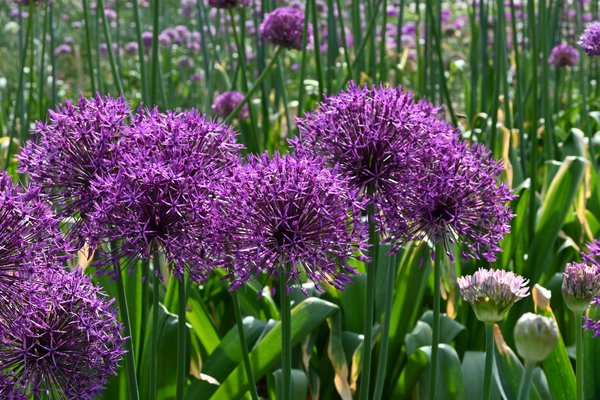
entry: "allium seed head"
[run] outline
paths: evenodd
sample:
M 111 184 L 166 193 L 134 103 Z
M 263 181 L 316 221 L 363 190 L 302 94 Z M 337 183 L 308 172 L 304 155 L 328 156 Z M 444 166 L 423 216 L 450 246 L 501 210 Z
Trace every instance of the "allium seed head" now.
M 463 276 L 458 278 L 458 284 L 462 295 L 465 300 L 471 304 L 478 320 L 487 323 L 499 322 L 503 319 L 505 314 L 515 302 L 529 295 L 528 280 L 510 271 L 492 269 L 488 270 L 481 268 L 472 275 Z

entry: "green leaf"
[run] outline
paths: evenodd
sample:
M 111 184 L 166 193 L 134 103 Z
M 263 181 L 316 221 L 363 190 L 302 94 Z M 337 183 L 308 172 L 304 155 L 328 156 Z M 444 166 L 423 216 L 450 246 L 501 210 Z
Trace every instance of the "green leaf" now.
M 584 158 L 568 156 L 565 160 L 550 185 L 543 200 L 540 215 L 536 225 L 535 236 L 529 252 L 529 262 L 532 280 L 536 282 L 545 270 L 553 253 L 552 249 L 567 215 L 573 208 L 573 201 L 581 183 L 587 163 Z
M 466 398 L 464 382 L 460 360 L 454 348 L 444 343 L 439 343 L 438 371 L 436 397 L 439 400 L 452 399 L 462 399 Z M 418 387 L 421 398 L 427 398 L 429 391 L 429 371 L 430 363 L 426 369 L 426 373 L 422 375 Z M 431 346 L 424 346 L 419 349 L 426 354 L 429 359 L 431 355 Z
M 291 374 L 291 384 L 292 400 L 305 400 L 307 395 L 308 389 L 308 381 L 305 372 L 301 370 L 297 369 L 292 369 Z M 277 394 L 277 398 L 282 398 L 282 394 L 283 376 L 281 368 L 273 372 L 275 384 L 275 390 Z
M 417 349 L 408 359 L 407 363 L 395 385 L 392 394 L 392 398 L 397 398 L 401 399 L 410 398 L 410 395 L 416 385 L 423 374 L 429 363 L 429 357 L 423 350 Z
M 219 336 L 215 328 L 211 317 L 205 304 L 198 291 L 194 289 L 189 291 L 188 302 L 188 310 L 186 314 L 187 320 L 192 326 L 193 331 L 203 347 L 205 354 L 211 354 L 219 344 L 220 340 Z
M 451 343 L 458 334 L 466 328 L 463 325 L 443 314 L 442 314 L 440 318 L 440 343 Z M 426 322 L 431 328 L 433 325 L 433 313 L 430 309 L 423 314 L 420 321 Z
M 241 365 L 243 372 L 243 356 L 239 337 L 237 327 L 233 327 L 223 338 L 215 349 L 205 361 L 202 373 L 207 375 L 221 382 L 237 367 Z M 263 332 L 266 323 L 253 317 L 245 317 L 243 321 L 248 348 L 251 348 Z M 218 389 L 215 385 L 203 380 L 194 380 L 188 388 L 187 395 L 187 399 L 207 398 Z
M 406 352 L 408 356 L 410 356 L 421 347 L 428 345 L 431 345 L 432 337 L 432 330 L 431 326 L 427 323 L 422 321 L 418 321 L 415 327 L 410 333 L 406 335 L 405 340 Z
M 327 321 L 330 329 L 330 337 L 327 350 L 329 358 L 334 368 L 335 373 L 334 382 L 337 392 L 343 400 L 352 400 L 352 394 L 349 383 L 349 369 L 345 354 L 342 340 L 341 325 L 341 313 L 337 312 L 332 315 Z
M 486 352 L 479 352 L 467 351 L 463 357 L 462 370 L 465 383 L 466 395 L 466 399 L 478 399 L 483 398 L 483 387 Z M 492 380 L 491 399 L 501 399 L 500 393 L 495 380 Z
M 292 309 L 292 345 L 296 344 L 323 323 L 329 317 L 340 309 L 334 304 L 317 298 L 309 298 Z M 253 367 L 255 378 L 259 379 L 267 373 L 269 369 L 273 368 L 280 359 L 281 353 L 281 325 L 279 322 L 273 329 L 269 331 L 257 346 L 249 353 Z M 243 365 L 239 365 L 218 388 L 213 397 L 215 399 L 236 399 L 241 397 L 247 389 L 247 384 L 245 372 Z M 196 399 L 202 396 L 206 397 L 206 393 L 194 391 L 189 389 L 187 399 Z

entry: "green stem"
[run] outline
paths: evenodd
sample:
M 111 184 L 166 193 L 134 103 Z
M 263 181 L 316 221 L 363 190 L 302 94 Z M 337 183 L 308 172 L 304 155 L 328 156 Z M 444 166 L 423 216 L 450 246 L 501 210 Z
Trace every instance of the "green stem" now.
M 153 29 L 152 52 L 152 62 L 151 79 L 149 83 L 150 89 L 150 106 L 155 106 L 158 94 L 159 76 L 159 57 L 158 48 L 159 22 L 160 4 L 160 0 L 154 0 L 153 3 L 152 15 L 153 17 Z
M 237 291 L 231 292 L 234 309 L 234 313 L 242 350 L 243 360 L 252 400 L 258 400 L 258 397 L 253 370 L 249 354 L 248 346 L 243 323 L 240 304 L 239 295 Z
M 291 114 L 289 108 L 289 102 L 285 79 L 283 66 L 282 57 L 279 57 L 278 64 L 279 69 L 278 74 L 280 80 L 282 97 L 284 108 L 285 117 L 286 119 L 287 137 L 293 137 L 294 133 L 292 129 L 292 125 L 291 123 L 292 119 Z
M 280 46 L 276 49 L 275 53 L 269 63 L 265 68 L 260 75 L 249 89 L 242 100 L 229 115 L 225 120 L 225 123 L 230 123 L 237 115 L 242 108 L 248 101 L 254 92 L 270 72 L 273 67 L 276 63 L 279 55 L 283 48 Z
M 101 14 L 103 31 L 106 42 L 107 50 L 108 55 L 112 73 L 119 93 L 122 94 L 124 91 L 122 82 L 114 52 L 112 46 L 112 42 L 108 20 L 105 11 L 100 11 Z M 97 5 L 100 10 L 104 10 L 105 8 L 104 4 L 104 0 L 97 0 Z
M 385 378 L 387 370 L 388 353 L 389 343 L 390 324 L 392 313 L 392 305 L 394 298 L 394 292 L 396 273 L 396 257 L 392 256 L 388 257 L 387 270 L 387 277 L 384 296 L 384 318 L 382 326 L 381 347 L 378 361 L 376 378 L 373 399 L 381 399 L 383 391 Z
M 367 264 L 366 289 L 365 317 L 364 324 L 363 358 L 359 395 L 359 400 L 367 400 L 369 397 L 372 355 L 374 302 L 375 293 L 376 271 L 378 261 L 379 245 L 379 240 L 373 219 L 375 214 L 375 208 L 373 204 L 369 204 L 367 212 L 367 216 L 369 223 L 369 235 L 371 250 L 371 262 Z
M 283 381 L 282 400 L 291 400 L 291 358 L 292 354 L 291 331 L 291 309 L 290 298 L 287 293 L 286 277 L 283 272 L 279 278 L 279 289 L 281 302 L 280 307 L 282 330 L 282 369 Z
M 158 341 L 159 337 L 158 332 L 158 317 L 160 276 L 161 272 L 161 259 L 160 255 L 157 251 L 153 256 L 154 279 L 153 291 L 152 322 L 151 360 L 150 367 L 151 371 L 150 376 L 149 400 L 154 400 L 157 398 L 158 354 Z
M 91 39 L 90 13 L 89 10 L 89 0 L 83 0 L 83 13 L 85 34 L 87 50 L 87 60 L 91 87 L 92 93 L 96 94 L 96 90 L 94 74 L 94 69 Z
M 131 326 L 128 307 L 122 278 L 122 274 L 117 260 L 113 256 L 113 265 L 116 278 L 118 303 L 124 330 L 124 335 L 128 338 L 125 343 L 126 351 L 126 363 L 128 386 L 130 397 L 130 399 L 135 400 L 139 399 L 138 382 L 137 382 L 135 358 L 134 348 L 131 335 Z M 111 244 L 111 250 L 114 252 L 116 248 L 115 244 Z
M 185 275 L 183 274 L 178 282 L 178 287 L 179 291 L 178 296 L 179 311 L 178 320 L 178 344 L 177 367 L 176 395 L 176 399 L 179 400 L 183 399 L 187 371 L 186 362 L 187 361 L 186 354 L 186 313 L 187 301 Z
M 577 400 L 581 400 L 584 399 L 584 374 L 583 370 L 584 366 L 584 355 L 583 340 L 582 317 L 582 312 L 574 312 L 575 322 L 576 351 L 576 368 Z
M 43 120 L 45 116 L 44 109 L 44 103 L 43 96 L 45 85 L 44 83 L 45 79 L 45 59 L 47 36 L 48 25 L 49 15 L 49 9 L 50 5 L 48 2 L 46 5 L 44 19 L 42 41 L 42 47 L 40 57 L 39 83 L 38 102 L 39 110 L 38 119 Z
M 306 74 L 307 47 L 308 35 L 308 22 L 309 18 L 305 17 L 303 31 L 303 42 L 299 78 L 299 85 L 298 83 L 299 90 L 297 114 L 302 115 L 303 113 L 305 90 L 304 82 Z M 308 15 L 310 12 L 310 8 L 311 0 L 305 0 L 305 13 Z
M 440 313 L 441 293 L 440 295 L 441 276 L 441 272 L 444 255 L 445 255 L 443 243 L 436 243 L 434 258 L 434 282 L 433 305 L 433 333 L 432 338 L 431 361 L 429 389 L 429 399 L 432 400 L 436 399 L 437 377 L 437 373 L 440 333 L 440 321 L 441 323 Z
M 142 31 L 140 19 L 139 10 L 138 0 L 132 0 L 133 7 L 133 11 L 135 24 L 136 35 L 136 39 L 138 46 L 138 60 L 140 68 L 141 87 L 142 99 L 143 103 L 147 103 L 148 99 L 148 87 L 146 78 L 146 70 L 144 52 L 144 47 L 142 37 Z
M 493 368 L 494 360 L 494 323 L 485 323 L 486 339 L 486 347 L 485 368 L 484 372 L 483 395 L 483 400 L 487 400 L 491 399 L 491 384 Z
M 535 368 L 535 363 L 526 359 L 524 367 L 524 373 L 520 383 L 518 395 L 517 400 L 529 400 L 529 394 L 530 390 L 532 373 Z
M 55 54 L 53 50 L 56 48 L 55 43 L 54 18 L 54 2 L 50 2 L 49 11 L 49 21 L 50 43 L 50 48 L 51 50 L 49 54 L 50 61 L 52 74 L 51 89 L 52 87 L 52 97 L 51 108 L 54 109 L 57 102 L 57 97 L 56 70 L 57 72 L 56 63 L 56 58 Z
M 319 39 L 318 14 L 318 10 L 316 4 L 316 0 L 311 0 L 311 10 L 313 33 L 313 42 L 315 62 L 315 66 L 317 74 L 318 86 L 319 84 L 318 93 L 318 99 L 321 100 L 323 99 L 323 94 L 325 90 L 324 85 L 323 73 L 321 64 L 320 43 Z

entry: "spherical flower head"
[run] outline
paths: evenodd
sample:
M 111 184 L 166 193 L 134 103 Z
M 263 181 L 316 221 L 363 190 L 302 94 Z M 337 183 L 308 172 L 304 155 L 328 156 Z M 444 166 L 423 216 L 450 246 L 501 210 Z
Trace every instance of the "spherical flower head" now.
M 501 321 L 506 313 L 515 302 L 529 295 L 528 280 L 510 271 L 488 269 L 480 269 L 472 275 L 463 276 L 458 278 L 458 284 L 462 295 L 465 300 L 471 304 L 476 315 L 477 319 L 485 323 L 492 323 Z
M 59 222 L 53 215 L 47 204 L 40 198 L 38 189 L 32 187 L 24 189 L 17 187 L 6 173 L 2 172 L 0 176 L 0 302 L 10 302 L 11 296 L 15 282 L 23 278 L 27 278 L 38 272 L 38 267 L 43 268 L 55 261 L 64 259 L 71 250 L 64 239 L 59 228 Z M 4 314 L 0 312 L 0 320 Z
M 600 21 L 595 21 L 590 24 L 587 27 L 580 37 L 579 41 L 578 43 L 587 54 L 591 56 L 600 56 Z
M 91 399 L 97 396 L 106 383 L 109 376 L 116 374 L 118 364 L 123 354 L 121 328 L 111 301 L 106 301 L 99 289 L 79 271 L 73 272 L 58 271 L 58 267 L 55 272 L 41 275 L 29 284 L 27 295 L 31 300 L 18 317 L 7 320 L 0 320 L 0 353 L 1 376 L 0 393 L 3 398 L 46 395 L 53 398 L 78 399 Z
M 301 50 L 303 43 L 303 35 L 305 14 L 300 10 L 293 7 L 280 7 L 269 13 L 265 17 L 259 29 L 260 35 L 272 43 L 283 47 L 289 49 Z
M 217 96 L 214 101 L 212 108 L 216 115 L 222 118 L 227 118 L 230 114 L 238 105 L 245 97 L 243 93 L 235 91 L 227 91 Z M 241 118 L 249 118 L 249 113 L 248 106 L 246 103 L 242 108 L 238 116 Z
M 419 166 L 430 161 L 435 154 L 457 138 L 457 132 L 440 117 L 440 109 L 425 101 L 417 102 L 411 92 L 403 91 L 399 88 L 357 86 L 351 82 L 347 91 L 325 99 L 317 110 L 298 119 L 299 138 L 291 142 L 298 153 L 302 155 L 323 157 L 328 165 L 335 166 L 338 170 L 360 194 L 361 198 L 375 205 L 379 231 L 388 229 L 399 230 L 406 227 L 406 211 L 395 201 L 415 197 L 407 193 L 415 186 L 414 182 L 420 179 Z M 388 209 L 394 212 L 384 212 Z
M 91 183 L 97 175 L 105 173 L 113 168 L 112 154 L 114 144 L 119 140 L 131 115 L 130 105 L 122 98 L 116 99 L 98 96 L 91 99 L 81 98 L 77 104 L 67 101 L 55 111 L 49 111 L 50 119 L 47 123 L 38 122 L 34 133 L 38 140 L 29 140 L 17 157 L 19 161 L 19 172 L 28 174 L 32 183 L 41 187 L 44 193 L 53 204 L 54 208 L 61 219 L 74 221 L 71 232 L 71 236 L 80 248 L 86 240 L 81 235 L 81 226 L 85 224 L 97 198 Z
M 566 265 L 563 275 L 562 290 L 563 298 L 568 308 L 576 313 L 581 314 L 590 304 L 593 298 L 597 295 L 600 290 L 600 274 L 597 266 L 583 263 L 570 263 Z
M 555 321 L 551 318 L 531 313 L 525 313 L 520 317 L 515 326 L 514 331 L 514 338 L 517 350 L 520 356 L 527 361 L 534 362 L 541 362 L 551 353 L 558 340 L 558 329 Z
M 207 0 L 207 4 L 212 7 L 220 9 L 228 9 L 243 8 L 249 6 L 252 2 L 249 0 Z
M 579 54 L 577 50 L 573 47 L 568 44 L 559 44 L 553 48 L 549 57 L 548 62 L 551 65 L 558 68 L 565 67 L 571 67 L 577 64 L 579 60 Z
M 116 150 L 117 154 L 115 171 L 94 181 L 94 189 L 99 200 L 91 217 L 94 223 L 88 236 L 120 241 L 117 256 L 131 260 L 140 258 L 148 260 L 157 252 L 166 255 L 177 279 L 187 270 L 194 281 L 202 281 L 218 263 L 223 244 L 222 238 L 225 215 L 220 210 L 230 201 L 224 193 L 229 178 L 240 162 L 238 156 L 241 146 L 235 143 L 235 134 L 229 127 L 206 119 L 196 111 L 162 113 L 146 110 L 125 133 Z
M 437 243 L 443 243 L 448 251 L 451 243 L 459 244 L 464 257 L 477 259 L 482 258 L 490 262 L 496 261 L 496 252 L 500 251 L 499 242 L 510 230 L 510 221 L 513 216 L 508 203 L 514 198 L 511 190 L 501 181 L 502 164 L 491 157 L 490 153 L 483 145 L 474 145 L 470 147 L 459 141 L 444 154 L 440 154 L 428 165 L 424 165 L 420 171 L 421 177 L 414 180 L 412 193 L 396 202 L 407 204 L 400 210 L 408 210 L 407 217 L 408 230 L 392 235 L 395 249 L 409 239 L 428 238 Z
M 276 155 L 270 160 L 266 154 L 259 158 L 254 156 L 239 172 L 236 198 L 238 203 L 234 211 L 237 221 L 230 238 L 234 256 L 232 289 L 238 289 L 244 282 L 263 273 L 286 280 L 288 291 L 297 283 L 303 282 L 303 276 L 314 282 L 317 290 L 321 290 L 321 283 L 325 282 L 342 290 L 357 271 L 347 263 L 354 257 L 364 259 L 361 254 L 366 248 L 366 230 L 360 218 L 363 205 L 357 201 L 356 192 L 350 188 L 346 179 L 324 166 L 322 161 L 287 154 L 283 156 Z

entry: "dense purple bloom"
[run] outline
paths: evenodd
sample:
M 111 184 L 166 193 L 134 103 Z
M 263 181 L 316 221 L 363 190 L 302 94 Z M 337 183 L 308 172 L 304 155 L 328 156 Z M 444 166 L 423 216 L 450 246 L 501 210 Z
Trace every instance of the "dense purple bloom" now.
M 148 259 L 157 253 L 165 254 L 170 262 L 176 277 L 181 277 L 187 268 L 193 280 L 199 281 L 204 279 L 214 266 L 218 265 L 223 243 L 222 235 L 224 227 L 222 209 L 229 202 L 226 183 L 234 168 L 238 166 L 240 145 L 236 144 L 234 132 L 227 126 L 206 120 L 195 111 L 163 114 L 153 110 L 136 116 L 136 122 L 125 134 L 120 143 L 113 173 L 98 177 L 94 182 L 94 192 L 99 200 L 91 217 L 95 224 L 90 224 L 93 232 L 87 236 L 121 240 L 117 255 L 131 260 L 140 257 Z
M 582 256 L 583 261 L 600 269 L 600 239 L 597 239 L 591 243 L 587 246 L 588 250 L 587 253 L 583 253 Z
M 591 56 L 600 56 L 600 21 L 595 21 L 590 24 L 581 35 L 578 43 L 587 54 Z
M 301 50 L 303 43 L 303 32 L 305 15 L 301 10 L 291 7 L 282 7 L 274 10 L 266 15 L 260 27 L 259 31 L 262 36 L 272 43 L 288 49 L 292 49 Z
M 111 301 L 107 301 L 97 287 L 81 271 L 71 272 L 60 271 L 58 266 L 53 272 L 43 274 L 28 283 L 22 294 L 29 300 L 23 306 L 21 314 L 13 318 L 0 320 L 0 398 L 21 398 L 45 394 L 51 398 L 78 399 L 91 399 L 98 395 L 106 383 L 109 376 L 116 374 L 117 365 L 123 355 L 121 330 Z
M 235 91 L 228 91 L 221 94 L 215 98 L 212 108 L 216 115 L 223 118 L 227 118 L 230 114 L 238 105 L 245 97 L 243 93 Z M 238 115 L 241 118 L 248 118 L 249 114 L 248 106 L 247 104 L 243 106 Z
M 568 44 L 559 44 L 553 48 L 550 55 L 548 60 L 549 64 L 555 67 L 569 67 L 573 66 L 577 64 L 579 60 L 579 54 L 577 50 L 573 47 Z
M 32 183 L 41 186 L 45 195 L 51 200 L 61 219 L 74 219 L 73 236 L 79 246 L 83 245 L 84 239 L 80 234 L 81 226 L 87 220 L 88 214 L 93 209 L 97 196 L 91 185 L 96 175 L 104 173 L 113 168 L 112 154 L 114 145 L 119 139 L 129 120 L 131 113 L 129 104 L 123 100 L 97 96 L 92 99 L 81 98 L 77 104 L 67 101 L 55 111 L 49 110 L 50 118 L 46 123 L 38 122 L 34 132 L 37 140 L 29 140 L 18 156 L 20 173 L 28 173 Z
M 462 295 L 465 300 L 471 304 L 476 315 L 480 321 L 488 323 L 501 321 L 506 313 L 515 302 L 529 295 L 528 280 L 510 271 L 489 269 L 489 270 L 479 268 L 473 275 L 462 276 L 458 278 L 458 284 Z
M 349 276 L 357 273 L 348 263 L 353 256 L 365 250 L 366 233 L 360 218 L 362 206 L 357 199 L 357 193 L 349 187 L 347 179 L 339 175 L 335 171 L 325 167 L 321 161 L 289 155 L 280 156 L 276 154 L 271 161 L 266 153 L 261 157 L 253 157 L 248 164 L 240 170 L 236 187 L 238 204 L 231 214 L 238 220 L 230 239 L 234 255 L 232 288 L 236 289 L 248 280 L 256 277 L 262 272 L 276 278 L 284 276 L 289 292 L 293 284 L 303 282 L 304 275 L 321 290 L 320 283 L 325 282 L 342 290 L 350 280 Z
M 335 165 L 361 196 L 375 205 L 379 230 L 384 231 L 388 228 L 396 229 L 405 225 L 406 209 L 386 215 L 383 211 L 389 209 L 398 209 L 398 204 L 390 204 L 394 199 L 413 198 L 410 192 L 419 178 L 420 165 L 430 160 L 434 153 L 453 143 L 457 134 L 451 126 L 440 118 L 440 109 L 424 101 L 416 102 L 411 92 L 404 92 L 400 88 L 374 87 L 359 87 L 351 83 L 348 91 L 325 99 L 318 110 L 298 119 L 299 138 L 292 143 L 300 154 L 315 155 L 323 157 L 329 165 Z
M 242 8 L 250 5 L 252 1 L 248 0 L 207 0 L 207 4 L 212 7 L 217 8 L 223 9 Z
M 0 173 L 0 304 L 10 304 L 13 291 L 13 284 L 18 280 L 29 276 L 37 272 L 38 268 L 43 268 L 62 258 L 64 253 L 69 251 L 59 229 L 59 221 L 54 218 L 47 204 L 40 199 L 39 192 L 36 188 L 30 188 L 25 191 L 18 189 L 12 182 L 6 173 Z M 0 321 L 2 318 L 2 312 L 0 312 Z
M 508 204 L 514 197 L 511 190 L 501 181 L 502 163 L 492 158 L 490 152 L 481 145 L 468 146 L 464 143 L 458 142 L 446 152 L 438 156 L 416 174 L 412 191 L 406 193 L 394 203 L 403 205 L 399 212 L 407 212 L 408 230 L 400 230 L 400 236 L 393 236 L 393 240 L 397 240 L 393 249 L 411 239 L 427 238 L 443 243 L 448 250 L 450 243 L 456 243 L 461 249 L 464 257 L 478 258 L 482 257 L 489 262 L 496 260 L 496 252 L 500 251 L 499 242 L 510 230 L 510 221 L 513 216 Z M 385 210 L 390 214 L 394 210 Z

